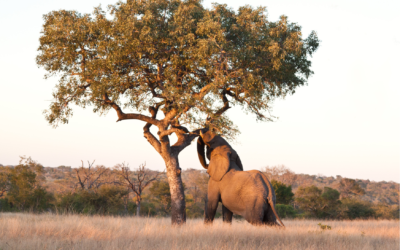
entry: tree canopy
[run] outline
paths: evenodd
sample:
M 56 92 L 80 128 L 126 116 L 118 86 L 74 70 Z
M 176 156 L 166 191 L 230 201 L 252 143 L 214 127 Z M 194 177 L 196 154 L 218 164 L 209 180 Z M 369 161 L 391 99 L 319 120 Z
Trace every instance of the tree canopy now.
M 203 126 L 210 125 L 219 132 L 232 133 L 230 119 L 222 113 L 234 105 L 240 106 L 245 110 L 256 115 L 257 119 L 270 120 L 271 116 L 265 114 L 274 98 L 284 96 L 295 91 L 296 87 L 304 85 L 311 73 L 309 56 L 317 49 L 319 41 L 314 31 L 303 40 L 300 25 L 288 22 L 287 17 L 283 16 L 276 22 L 268 22 L 265 8 L 240 7 L 237 12 L 222 4 L 214 4 L 212 10 L 205 9 L 199 0 L 158 0 L 154 1 L 129 1 L 109 6 L 109 13 L 113 18 L 107 18 L 107 13 L 99 7 L 94 10 L 93 14 L 81 14 L 75 11 L 54 11 L 44 16 L 44 24 L 36 63 L 48 71 L 47 76 L 60 74 L 60 81 L 53 95 L 54 99 L 46 115 L 47 121 L 56 126 L 59 122 L 66 123 L 72 114 L 71 103 L 82 107 L 93 106 L 94 112 L 103 113 L 113 108 L 117 111 L 118 121 L 128 119 L 138 119 L 165 129 L 170 125 L 177 123 Z M 152 113 L 160 108 L 164 113 L 165 118 L 161 122 L 146 112 Z M 124 113 L 121 108 L 135 110 L 139 113 Z

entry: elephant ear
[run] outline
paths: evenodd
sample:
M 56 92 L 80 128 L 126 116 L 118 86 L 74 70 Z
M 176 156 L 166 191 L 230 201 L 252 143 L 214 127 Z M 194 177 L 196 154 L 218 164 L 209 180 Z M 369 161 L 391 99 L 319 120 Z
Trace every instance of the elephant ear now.
M 211 159 L 208 168 L 207 172 L 214 181 L 220 181 L 227 172 L 228 172 L 230 164 L 229 154 L 230 153 L 226 151 L 224 152 L 216 153 L 211 155 Z

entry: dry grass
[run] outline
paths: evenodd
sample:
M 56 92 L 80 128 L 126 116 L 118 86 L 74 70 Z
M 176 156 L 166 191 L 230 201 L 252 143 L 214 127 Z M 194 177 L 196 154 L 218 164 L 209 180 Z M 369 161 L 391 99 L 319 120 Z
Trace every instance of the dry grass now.
M 0 218 L 0 249 L 270 249 L 391 249 L 399 249 L 399 221 L 328 221 L 306 220 L 285 220 L 286 230 L 272 227 L 255 227 L 244 221 L 234 221 L 232 226 L 223 225 L 220 219 L 216 220 L 213 226 L 204 226 L 202 220 L 188 220 L 185 226 L 174 228 L 170 226 L 170 219 L 123 217 L 111 217 L 67 215 L 41 215 L 13 213 L 1 213 Z M 332 230 L 321 230 L 317 223 L 329 224 Z

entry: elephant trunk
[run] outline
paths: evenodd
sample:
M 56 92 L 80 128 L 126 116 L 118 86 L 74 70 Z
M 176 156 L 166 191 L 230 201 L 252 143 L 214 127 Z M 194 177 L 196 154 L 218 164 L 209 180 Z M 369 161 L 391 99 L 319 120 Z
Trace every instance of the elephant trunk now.
M 208 164 L 206 163 L 205 154 L 205 144 L 202 138 L 200 137 L 198 137 L 197 144 L 197 149 L 199 160 L 202 166 L 206 169 L 208 169 Z

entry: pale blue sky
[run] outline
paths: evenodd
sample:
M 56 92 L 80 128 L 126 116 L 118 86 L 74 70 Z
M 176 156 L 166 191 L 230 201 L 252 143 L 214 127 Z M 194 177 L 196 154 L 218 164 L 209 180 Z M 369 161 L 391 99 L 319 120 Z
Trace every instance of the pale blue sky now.
M 236 9 L 242 5 L 267 6 L 270 20 L 276 20 L 282 14 L 287 15 L 290 21 L 299 23 L 303 28 L 303 35 L 308 35 L 311 30 L 316 30 L 322 43 L 312 60 L 315 73 L 311 78 L 308 85 L 299 89 L 296 94 L 275 102 L 273 114 L 280 118 L 274 123 L 257 123 L 253 116 L 243 114 L 240 109 L 231 109 L 229 113 L 242 132 L 238 139 L 238 144 L 233 145 L 240 155 L 246 170 L 281 164 L 285 165 L 297 173 L 318 174 L 375 180 L 400 181 L 400 89 L 399 80 L 395 74 L 399 71 L 400 37 L 399 1 L 246 1 L 221 1 Z M 76 108 L 69 124 L 53 129 L 46 122 L 41 112 L 50 104 L 52 90 L 58 79 L 43 80 L 44 71 L 37 68 L 35 62 L 43 15 L 53 10 L 73 9 L 86 14 L 101 3 L 103 7 L 116 2 L 103 0 L 67 1 L 42 0 L 4 1 L 0 10 L 0 94 L 0 164 L 18 164 L 19 155 L 29 156 L 46 166 L 68 165 L 78 167 L 81 160 L 92 160 L 110 167 L 125 160 L 133 168 L 146 161 L 149 168 L 161 170 L 165 168 L 162 159 L 143 137 L 142 132 L 143 123 L 138 121 L 127 121 L 116 123 L 116 115 L 112 112 L 102 117 L 93 114 L 90 108 L 85 110 Z M 179 156 L 182 169 L 193 168 L 202 169 L 197 159 L 195 142 Z M 210 6 L 211 1 L 204 1 L 205 5 Z

